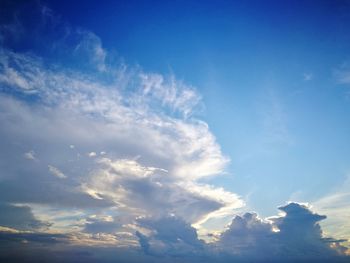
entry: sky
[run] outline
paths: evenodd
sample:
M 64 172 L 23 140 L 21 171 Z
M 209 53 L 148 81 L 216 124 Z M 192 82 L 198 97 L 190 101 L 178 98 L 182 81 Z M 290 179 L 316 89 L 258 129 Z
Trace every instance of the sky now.
M 350 22 L 350 1 L 326 1 L 22 1 L 0 1 L 0 243 L 1 259 L 13 262 L 188 262 L 348 262 L 350 251 Z

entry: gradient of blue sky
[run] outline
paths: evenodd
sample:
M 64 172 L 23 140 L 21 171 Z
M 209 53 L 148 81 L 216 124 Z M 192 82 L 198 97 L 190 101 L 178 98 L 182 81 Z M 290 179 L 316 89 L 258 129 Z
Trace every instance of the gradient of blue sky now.
M 115 50 L 129 63 L 140 64 L 145 70 L 173 74 L 198 88 L 203 97 L 205 108 L 202 118 L 206 120 L 226 155 L 230 156 L 231 164 L 228 170 L 230 175 L 213 181 L 241 194 L 249 196 L 249 206 L 266 216 L 273 214 L 276 206 L 296 196 L 305 201 L 313 201 L 328 193 L 332 188 L 342 184 L 349 172 L 350 140 L 350 108 L 347 85 L 340 85 L 334 73 L 348 63 L 350 46 L 350 7 L 348 1 L 306 1 L 302 3 L 294 1 L 249 1 L 245 2 L 227 1 L 190 1 L 156 2 L 151 4 L 147 1 L 106 1 L 102 3 L 87 1 L 81 13 L 81 3 L 63 4 L 59 1 L 48 1 L 64 19 L 91 30 L 101 37 L 106 48 Z
M 294 244 L 296 252 L 302 246 L 291 230 L 295 227 L 311 236 L 310 247 L 324 249 L 317 222 L 324 217 L 312 213 L 309 209 L 329 217 L 321 222 L 326 235 L 339 239 L 350 238 L 350 1 L 63 1 L 48 0 L 27 5 L 34 9 L 14 16 L 21 4 L 8 1 L 0 14 L 0 44 L 1 120 L 6 124 L 0 131 L 3 139 L 1 145 L 10 149 L 8 155 L 3 152 L 0 209 L 11 215 L 19 213 L 23 219 L 15 222 L 0 217 L 0 227 L 10 227 L 11 231 L 44 231 L 41 239 L 54 232 L 82 236 L 82 242 L 94 244 L 97 235 L 102 233 L 101 242 L 107 244 L 122 243 L 135 245 L 136 239 L 144 252 L 157 256 L 175 246 L 175 256 L 186 254 L 188 246 L 177 248 L 164 229 L 172 224 L 180 236 L 195 254 L 203 250 L 212 251 L 198 239 L 192 224 L 201 238 L 210 233 L 210 237 L 223 251 L 234 243 L 240 253 L 241 240 L 236 240 L 234 235 L 253 236 L 257 246 L 247 250 L 252 256 L 260 255 L 260 249 L 274 251 L 272 247 L 260 246 L 267 241 L 260 237 L 274 233 L 271 227 L 281 227 L 283 234 L 273 234 L 272 243 Z M 280 208 L 287 215 L 263 220 L 253 214 L 246 214 L 231 221 L 232 216 L 253 210 L 263 218 L 275 215 L 277 207 L 289 201 L 309 203 L 312 208 L 294 203 Z M 152 228 L 158 234 L 132 233 L 138 228 Z M 39 175 L 30 182 L 24 172 Z M 214 232 L 231 222 L 225 233 Z M 242 223 L 253 227 L 235 232 Z M 164 251 L 158 249 L 157 242 L 164 242 Z M 44 135 L 36 134 L 35 127 L 40 127 Z M 116 172 L 124 175 L 110 181 Z M 150 216 L 154 219 L 136 219 L 140 216 Z M 9 116 L 15 116 L 23 122 L 13 121 Z M 170 211 L 180 218 L 167 217 Z M 21 193 L 16 196 L 11 193 L 12 188 Z M 116 184 L 122 187 L 117 191 L 112 188 Z M 32 78 L 38 73 L 38 81 Z

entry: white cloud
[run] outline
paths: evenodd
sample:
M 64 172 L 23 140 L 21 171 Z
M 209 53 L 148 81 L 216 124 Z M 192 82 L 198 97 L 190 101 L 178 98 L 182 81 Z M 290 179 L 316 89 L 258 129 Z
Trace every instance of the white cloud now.
M 31 150 L 32 151 L 27 152 L 24 154 L 24 158 L 28 159 L 29 160 L 36 160 L 35 153 L 35 152 Z
M 51 174 L 57 177 L 63 179 L 68 177 L 62 173 L 59 169 L 51 165 L 48 165 L 48 168 Z
M 91 157 L 95 157 L 97 155 L 96 152 L 91 152 L 87 154 L 89 155 L 87 156 Z

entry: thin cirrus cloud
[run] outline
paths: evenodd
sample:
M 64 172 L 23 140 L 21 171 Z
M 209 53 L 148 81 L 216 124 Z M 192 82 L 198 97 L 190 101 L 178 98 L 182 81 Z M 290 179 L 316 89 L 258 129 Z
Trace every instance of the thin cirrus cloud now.
M 327 231 L 329 233 L 331 233 L 339 238 L 344 240 L 348 239 L 350 234 L 349 230 L 350 224 L 350 215 L 348 211 L 350 210 L 350 195 L 348 191 L 350 184 L 350 177 L 348 174 L 347 178 L 342 185 L 332 190 L 331 192 L 319 199 L 314 201 L 312 204 L 316 211 L 327 214 L 328 220 L 324 221 L 322 225 Z M 343 243 L 347 245 L 349 247 L 349 239 L 348 241 Z
M 48 8 L 36 8 L 46 27 L 33 27 L 36 36 L 44 38 L 55 30 L 49 52 L 64 49 L 56 61 L 34 52 L 19 52 L 8 43 L 30 39 L 24 34 L 13 37 L 25 24 L 16 17 L 16 22 L 1 26 L 0 75 L 0 151 L 1 155 L 0 198 L 1 202 L 0 229 L 1 250 L 5 259 L 22 260 L 6 248 L 15 247 L 34 261 L 45 255 L 54 262 L 76 262 L 78 256 L 84 262 L 108 262 L 117 256 L 123 262 L 200 262 L 211 261 L 224 262 L 234 259 L 243 261 L 261 258 L 261 251 L 270 251 L 268 260 L 292 259 L 306 253 L 310 259 L 328 258 L 343 261 L 344 249 L 338 240 L 323 239 L 318 221 L 324 218 L 311 212 L 308 207 L 294 203 L 281 208 L 286 214 L 269 220 L 260 219 L 254 213 L 235 218 L 227 229 L 217 234 L 205 229 L 205 222 L 232 217 L 244 208 L 244 200 L 238 195 L 216 186 L 203 182 L 204 177 L 222 175 L 229 160 L 222 152 L 207 124 L 195 116 L 201 105 L 201 96 L 195 88 L 169 76 L 145 72 L 139 67 L 128 66 L 124 63 L 110 63 L 108 54 L 95 34 L 86 30 L 75 29 L 62 22 Z M 50 258 L 56 251 L 62 251 L 59 257 Z M 86 60 L 88 65 L 76 67 Z M 212 243 L 201 240 L 210 237 Z M 302 234 L 296 238 L 296 230 Z M 197 234 L 206 233 L 207 237 Z

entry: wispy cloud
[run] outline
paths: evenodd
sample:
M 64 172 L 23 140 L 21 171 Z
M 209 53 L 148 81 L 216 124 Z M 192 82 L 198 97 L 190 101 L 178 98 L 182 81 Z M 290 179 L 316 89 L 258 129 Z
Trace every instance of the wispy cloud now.
M 350 84 L 350 69 L 346 66 L 345 65 L 340 68 L 335 70 L 334 71 L 334 76 L 336 80 L 339 84 Z
M 62 173 L 64 172 L 62 172 L 57 168 L 51 165 L 48 165 L 49 172 L 53 175 L 57 177 L 63 179 L 68 177 Z
M 303 80 L 306 81 L 311 81 L 314 77 L 312 73 L 304 73 L 303 76 Z
M 342 184 L 342 185 L 332 191 L 328 194 L 319 199 L 312 203 L 315 210 L 328 215 L 328 220 L 321 224 L 327 233 L 332 233 L 333 236 L 340 239 L 348 239 L 350 235 L 350 190 L 350 177 L 348 176 L 346 180 Z M 347 244 L 349 247 L 349 240 Z
M 267 95 L 267 101 L 266 107 L 262 114 L 263 114 L 263 127 L 265 131 L 266 137 L 267 142 L 272 143 L 283 143 L 290 144 L 291 140 L 290 132 L 289 132 L 287 124 L 287 115 L 281 101 L 276 93 L 276 91 L 270 88 Z

